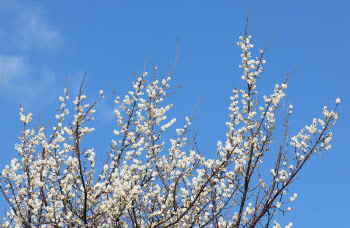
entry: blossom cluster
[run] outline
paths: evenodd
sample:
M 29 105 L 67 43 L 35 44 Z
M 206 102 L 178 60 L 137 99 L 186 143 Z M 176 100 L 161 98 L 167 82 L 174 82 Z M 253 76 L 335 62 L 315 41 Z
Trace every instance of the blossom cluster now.
M 229 111 L 225 141 L 218 141 L 215 159 L 206 159 L 196 141 L 196 131 L 190 127 L 195 115 L 185 117 L 183 125 L 175 130 L 172 126 L 178 121 L 175 117 L 169 120 L 166 115 L 173 105 L 167 103 L 167 98 L 179 87 L 170 87 L 171 72 L 161 78 L 156 77 L 157 68 L 153 67 L 153 77 L 144 72 L 133 81 L 133 90 L 122 98 L 115 93 L 115 102 L 119 108 L 114 110 L 115 124 L 106 159 L 101 167 L 96 167 L 96 154 L 101 152 L 84 146 L 86 135 L 93 133 L 95 129 L 86 123 L 94 119 L 95 107 L 100 100 L 104 98 L 103 91 L 99 91 L 99 98 L 92 104 L 87 103 L 82 83 L 79 93 L 72 102 L 75 110 L 73 116 L 68 108 L 68 88 L 64 89 L 64 96 L 58 97 L 61 104 L 55 117 L 56 121 L 51 134 L 43 127 L 28 129 L 33 114 L 24 115 L 20 107 L 20 120 L 25 124 L 15 148 L 18 154 L 1 172 L 1 190 L 9 206 L 2 223 L 4 227 L 257 227 L 265 227 L 270 221 L 274 221 L 274 228 L 282 227 L 273 217 L 279 212 L 285 213 L 294 210 L 288 205 L 297 198 L 297 194 L 289 195 L 289 187 L 310 157 L 331 148 L 332 133 L 330 129 L 338 118 L 336 108 L 341 100 L 337 98 L 335 108 L 330 111 L 324 106 L 322 118 L 314 118 L 311 125 L 307 125 L 288 141 L 288 122 L 291 115 L 293 106 L 289 104 L 285 111 L 283 142 L 277 147 L 272 147 L 275 129 L 280 127 L 277 124 L 277 110 L 281 109 L 290 74 L 281 84 L 276 84 L 270 96 L 264 95 L 260 101 L 256 83 L 266 62 L 263 58 L 266 49 L 260 50 L 258 58 L 252 59 L 252 37 L 245 32 L 238 43 L 242 51 L 242 64 L 238 66 L 244 70 L 241 79 L 246 82 L 247 89 L 233 89 Z M 276 159 L 268 173 L 262 173 L 264 156 L 272 153 Z M 173 137 L 169 140 L 164 132 L 173 131 Z M 294 224 L 290 223 L 284 227 L 289 228 Z

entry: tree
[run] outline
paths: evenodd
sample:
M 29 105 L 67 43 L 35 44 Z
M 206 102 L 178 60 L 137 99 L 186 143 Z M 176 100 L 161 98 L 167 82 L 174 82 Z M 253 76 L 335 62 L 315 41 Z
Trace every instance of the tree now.
M 69 98 L 68 87 L 64 89 L 64 96 L 58 97 L 62 103 L 56 116 L 56 124 L 51 135 L 47 135 L 45 127 L 39 122 L 38 126 L 29 127 L 33 114 L 24 115 L 23 107 L 20 107 L 20 119 L 24 125 L 15 148 L 18 153 L 17 158 L 13 158 L 10 166 L 6 166 L 1 173 L 1 191 L 10 207 L 2 223 L 3 227 L 250 227 L 267 227 L 271 224 L 276 228 L 281 226 L 272 218 L 278 213 L 284 213 L 294 209 L 289 204 L 297 198 L 297 193 L 289 194 L 288 188 L 311 157 L 331 148 L 330 141 L 332 137 L 330 130 L 338 118 L 337 107 L 340 102 L 339 97 L 333 110 L 323 109 L 324 119 L 315 119 L 288 142 L 288 125 L 292 110 L 292 105 L 282 105 L 290 73 L 282 83 L 275 86 L 272 95 L 259 98 L 255 83 L 262 73 L 263 56 L 270 43 L 260 51 L 260 55 L 254 61 L 249 50 L 253 47 L 246 29 L 238 44 L 242 50 L 242 63 L 239 67 L 243 69 L 242 80 L 246 81 L 246 89 L 233 88 L 225 142 L 217 142 L 216 159 L 206 159 L 199 149 L 196 142 L 196 131 L 190 128 L 192 122 L 195 117 L 195 109 L 192 116 L 185 118 L 184 127 L 176 130 L 176 138 L 164 140 L 166 133 L 177 119 L 167 120 L 166 114 L 173 104 L 162 105 L 178 88 L 169 85 L 173 71 L 167 73 L 166 77 L 156 78 L 157 67 L 153 67 L 154 74 L 150 77 L 144 70 L 141 76 L 135 74 L 134 89 L 122 100 L 114 90 L 115 102 L 121 108 L 114 111 L 117 124 L 107 157 L 99 173 L 95 167 L 95 149 L 84 147 L 84 137 L 95 130 L 86 124 L 94 119 L 95 106 L 104 97 L 102 89 L 98 99 L 92 105 L 85 103 L 83 80 L 78 94 L 73 102 L 76 112 L 70 123 L 69 118 L 68 102 Z M 280 145 L 273 145 L 276 129 L 284 128 Z M 279 127 L 276 123 L 277 110 L 284 109 L 283 125 Z M 273 163 L 265 165 L 262 159 L 268 155 L 276 157 Z M 291 222 L 285 227 L 293 227 Z

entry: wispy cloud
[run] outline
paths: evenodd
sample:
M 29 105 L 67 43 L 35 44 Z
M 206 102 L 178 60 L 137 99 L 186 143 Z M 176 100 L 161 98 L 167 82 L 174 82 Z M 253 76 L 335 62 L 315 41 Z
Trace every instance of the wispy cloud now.
M 52 97 L 50 90 L 55 87 L 55 73 L 46 66 L 38 64 L 34 65 L 30 57 L 33 52 L 44 53 L 53 53 L 61 47 L 63 40 L 60 30 L 50 23 L 46 14 L 39 6 L 30 5 L 25 2 L 13 1 L 2 1 L 0 11 L 0 20 L 6 18 L 0 22 L 0 43 L 1 47 L 0 58 L 0 64 L 1 74 L 4 65 L 6 64 L 5 74 L 0 86 L 2 88 L 0 92 L 6 94 L 6 99 L 10 99 L 16 102 L 24 102 L 33 103 L 40 96 L 45 95 L 46 101 Z
M 31 103 L 44 93 L 45 95 L 45 100 L 48 101 L 53 99 L 52 94 L 48 93 L 49 89 L 54 87 L 55 74 L 46 67 L 42 66 L 38 68 L 33 69 L 25 57 L 19 56 L 0 56 L 0 64 L 1 68 L 6 65 L 4 76 L 1 82 L 0 88 L 2 88 L 0 92 L 6 94 L 6 97 L 17 102 L 26 103 Z M 36 72 L 34 75 L 34 69 Z
M 18 40 L 18 44 L 21 48 L 25 50 L 34 48 L 41 51 L 47 51 L 51 52 L 57 50 L 61 45 L 63 40 L 59 30 L 53 27 L 44 19 L 40 10 L 36 8 L 29 12 L 24 12 L 19 15 L 15 22 L 15 29 L 14 31 Z
M 15 87 L 15 84 L 19 82 L 23 82 L 24 79 L 25 81 L 25 75 L 28 75 L 29 71 L 29 67 L 24 58 L 20 56 L 1 56 L 0 54 L 0 64 L 1 68 L 5 66 L 6 63 L 6 77 L 4 77 L 2 81 L 2 85 L 8 87 L 6 88 L 11 88 Z
M 51 52 L 55 51 L 62 45 L 63 39 L 60 30 L 49 22 L 46 18 L 45 12 L 39 7 L 27 4 L 23 2 L 21 3 L 14 1 L 3 1 L 0 10 L 1 13 L 6 15 L 7 23 L 6 29 L 2 28 L 0 31 L 0 36 L 2 40 L 14 47 L 23 50 L 33 50 Z

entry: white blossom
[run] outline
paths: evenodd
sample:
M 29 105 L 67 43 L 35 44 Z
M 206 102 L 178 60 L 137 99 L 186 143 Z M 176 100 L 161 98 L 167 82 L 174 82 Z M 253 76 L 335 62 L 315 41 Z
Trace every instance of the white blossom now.
M 297 192 L 287 198 L 289 185 L 295 181 L 298 173 L 313 156 L 331 148 L 333 134 L 329 131 L 339 117 L 335 109 L 322 108 L 323 118 L 315 118 L 295 135 L 289 138 L 288 119 L 292 112 L 293 105 L 283 106 L 288 78 L 274 87 L 270 95 L 258 95 L 257 80 L 261 78 L 264 48 L 256 58 L 252 58 L 252 37 L 245 32 L 237 44 L 242 52 L 241 59 L 242 79 L 247 84 L 241 89 L 233 88 L 229 101 L 229 118 L 225 120 L 227 128 L 225 134 L 213 132 L 213 138 L 222 137 L 217 143 L 215 152 L 196 142 L 197 129 L 193 128 L 196 112 L 184 118 L 184 122 L 177 123 L 177 119 L 168 115 L 173 106 L 167 99 L 172 93 L 171 72 L 160 78 L 155 75 L 149 78 L 147 71 L 136 77 L 131 90 L 123 97 L 116 95 L 113 128 L 110 132 L 103 132 L 102 140 L 109 136 L 108 145 L 102 149 L 94 149 L 92 137 L 97 133 L 90 123 L 97 108 L 96 104 L 104 97 L 102 89 L 96 102 L 87 103 L 87 97 L 81 90 L 73 102 L 74 112 L 66 102 L 69 98 L 68 90 L 64 88 L 64 95 L 59 97 L 61 104 L 49 128 L 39 126 L 30 128 L 27 124 L 32 120 L 32 112 L 25 116 L 20 106 L 20 120 L 24 123 L 14 150 L 16 154 L 9 165 L 5 165 L 1 172 L 1 190 L 8 204 L 8 210 L 1 223 L 4 227 L 211 227 L 246 227 L 269 226 L 263 222 L 272 220 L 274 228 L 282 227 L 273 217 L 277 214 L 292 211 L 291 203 L 297 198 Z M 288 108 L 284 110 L 285 141 L 279 146 L 271 146 L 275 139 L 274 134 L 280 134 L 280 106 Z M 290 223 L 284 228 L 291 228 L 294 223 Z M 336 104 L 341 102 L 337 97 Z

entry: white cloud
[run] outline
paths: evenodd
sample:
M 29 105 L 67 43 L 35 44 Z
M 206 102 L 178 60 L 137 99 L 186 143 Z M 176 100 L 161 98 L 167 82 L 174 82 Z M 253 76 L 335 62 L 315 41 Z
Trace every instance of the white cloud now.
M 25 80 L 25 75 L 28 75 L 29 71 L 29 67 L 24 58 L 20 56 L 1 56 L 0 54 L 0 65 L 1 73 L 2 75 L 2 70 L 6 63 L 6 65 L 5 72 L 2 80 L 1 83 L 2 86 L 6 86 L 8 88 L 13 88 L 17 86 L 15 85 L 19 82 L 23 83 Z
M 51 52 L 55 51 L 62 45 L 63 39 L 59 29 L 51 24 L 46 18 L 45 12 L 38 7 L 24 3 L 21 3 L 13 1 L 3 1 L 0 10 L 0 12 L 6 15 L 8 25 L 6 30 L 2 29 L 0 33 L 2 40 L 14 47 L 23 50 L 35 50 Z
M 38 103 L 39 97 L 44 95 L 45 101 L 53 100 L 54 98 L 52 92 L 51 94 L 52 89 L 56 87 L 55 83 L 55 74 L 46 67 L 42 66 L 34 69 L 30 64 L 24 57 L 18 56 L 0 56 L 0 63 L 1 75 L 4 65 L 6 64 L 3 78 L 0 84 L 0 93 L 5 94 L 6 99 L 10 99 L 15 102 L 31 104 Z M 33 72 L 37 72 L 34 74 Z
M 0 77 L 5 63 L 6 65 L 5 73 L 0 84 L 0 91 L 6 99 L 10 99 L 16 102 L 36 102 L 41 95 L 46 99 L 52 99 L 52 90 L 55 86 L 55 74 L 47 67 L 43 65 L 33 65 L 29 51 L 52 53 L 61 47 L 63 39 L 59 29 L 50 23 L 46 14 L 41 8 L 25 2 L 13 1 L 2 1 L 0 9 L 0 20 L 5 17 L 6 21 L 2 20 L 0 24 L 0 42 L 2 53 L 0 53 Z
M 40 50 L 49 51 L 54 51 L 58 49 L 62 43 L 62 37 L 59 30 L 53 27 L 43 18 L 42 14 L 39 9 L 34 9 L 31 11 L 27 11 L 20 14 L 15 23 L 15 33 L 19 42 L 20 47 L 25 50 L 33 48 Z

